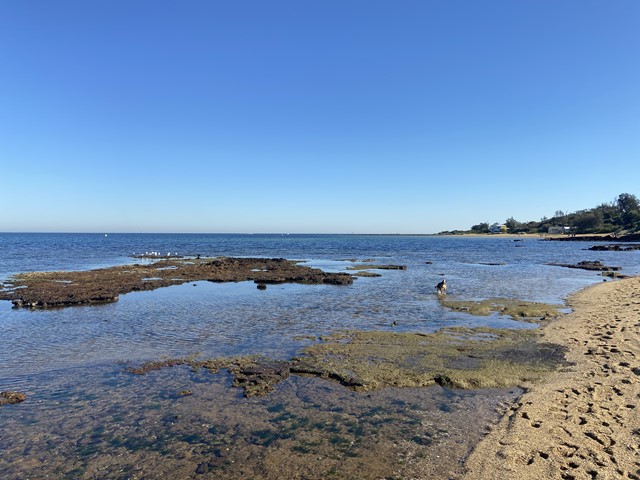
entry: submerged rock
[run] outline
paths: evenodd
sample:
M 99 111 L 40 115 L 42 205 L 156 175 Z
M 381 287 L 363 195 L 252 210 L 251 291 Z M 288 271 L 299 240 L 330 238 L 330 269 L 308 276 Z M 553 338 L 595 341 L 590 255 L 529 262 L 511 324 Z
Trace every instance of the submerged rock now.
M 383 275 L 377 274 L 379 273 L 370 272 L 366 270 L 361 270 L 363 271 L 358 271 L 358 272 L 354 274 L 354 276 L 359 277 L 369 277 L 373 278 L 377 277 L 381 277 Z
M 504 298 L 492 298 L 478 301 L 453 299 L 449 297 L 439 297 L 440 304 L 452 310 L 457 311 L 464 312 L 475 315 L 486 316 L 492 313 L 496 313 L 509 316 L 516 320 L 537 321 L 541 319 L 548 319 L 560 315 L 559 309 L 563 306 L 557 305 Z
M 630 276 L 628 275 L 621 274 L 616 271 L 602 271 L 600 275 L 604 277 L 608 277 L 616 279 L 621 279 L 630 278 Z
M 550 263 L 546 265 L 559 266 L 569 268 L 581 269 L 595 271 L 617 271 L 622 269 L 618 266 L 608 266 L 604 265 L 599 261 L 581 261 L 575 264 Z
M 290 371 L 289 363 L 285 361 L 280 361 L 264 358 L 260 358 L 247 364 L 229 367 L 229 372 L 234 376 L 233 385 L 237 387 L 243 388 L 246 397 L 262 396 L 272 391 L 276 384 L 289 377 Z
M 540 380 L 546 373 L 564 364 L 564 348 L 557 345 L 540 341 L 541 333 L 536 330 L 491 329 L 487 328 L 448 328 L 435 333 L 399 333 L 383 331 L 351 331 L 333 334 L 303 349 L 299 355 L 288 361 L 278 360 L 257 356 L 232 357 L 202 360 L 179 358 L 149 362 L 129 372 L 140 374 L 173 365 L 188 365 L 192 368 L 206 368 L 213 374 L 225 368 L 233 378 L 233 386 L 243 388 L 245 397 L 262 396 L 272 391 L 278 383 L 288 378 L 290 374 L 307 375 L 333 380 L 358 391 L 366 391 L 388 387 L 423 387 L 437 384 L 451 388 L 497 388 L 517 386 Z
M 392 270 L 407 270 L 407 265 L 356 265 L 354 266 L 347 267 L 347 270 L 367 270 L 371 269 Z
M 356 390 L 365 391 L 385 387 L 417 387 L 438 384 L 449 387 L 464 388 L 485 388 L 513 386 L 539 380 L 547 372 L 553 370 L 564 361 L 563 350 L 559 346 L 539 342 L 539 332 L 529 330 L 483 329 L 452 329 L 430 334 L 375 332 L 348 332 L 331 336 L 327 342 L 310 346 L 304 349 L 303 355 L 292 360 L 291 373 L 309 374 L 335 380 Z
M 202 368 L 207 369 L 210 373 L 215 374 L 224 369 L 228 371 L 233 378 L 233 386 L 242 388 L 246 397 L 262 396 L 272 391 L 276 384 L 288 377 L 290 373 L 289 362 L 276 360 L 260 356 L 247 356 L 225 357 L 206 359 L 199 359 L 195 357 L 170 358 L 146 362 L 137 367 L 127 367 L 125 371 L 137 375 L 143 375 L 158 370 L 169 367 L 187 365 L 195 370 Z M 192 394 L 191 390 L 183 390 L 177 394 L 183 396 Z
M 233 376 L 233 386 L 242 388 L 246 397 L 266 395 L 291 374 L 308 375 L 334 380 L 357 391 L 367 391 L 387 387 L 423 387 L 437 384 L 451 388 L 496 388 L 516 386 L 537 381 L 546 374 L 564 363 L 564 348 L 557 345 L 540 341 L 540 333 L 535 330 L 448 328 L 432 334 L 373 331 L 356 331 L 337 333 L 324 338 L 322 342 L 305 347 L 299 356 L 287 361 L 252 356 L 210 359 L 201 361 L 180 359 L 149 362 L 153 369 L 187 363 L 193 368 L 205 367 L 213 374 L 224 368 Z M 134 373 L 149 372 L 149 367 L 130 370 Z

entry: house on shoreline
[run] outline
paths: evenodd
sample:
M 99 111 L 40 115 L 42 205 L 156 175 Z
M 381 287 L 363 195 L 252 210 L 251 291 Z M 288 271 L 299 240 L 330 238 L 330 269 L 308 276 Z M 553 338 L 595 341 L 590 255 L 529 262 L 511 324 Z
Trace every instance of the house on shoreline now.
M 567 234 L 571 233 L 571 227 L 565 226 L 550 226 L 552 227 L 548 227 L 548 234 L 554 234 L 552 235 L 561 234 Z
M 493 234 L 506 233 L 507 233 L 507 225 L 495 223 L 489 226 L 489 233 Z

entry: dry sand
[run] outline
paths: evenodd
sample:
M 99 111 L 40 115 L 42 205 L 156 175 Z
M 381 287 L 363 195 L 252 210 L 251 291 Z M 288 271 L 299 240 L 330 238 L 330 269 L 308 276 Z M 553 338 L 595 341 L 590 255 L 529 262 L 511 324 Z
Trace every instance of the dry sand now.
M 566 345 L 570 350 L 566 357 L 573 365 L 554 373 L 541 384 L 533 385 L 476 448 L 466 463 L 467 471 L 463 479 L 566 479 L 640 479 L 640 276 L 620 281 L 605 283 L 588 288 L 572 296 L 569 302 L 575 311 L 544 329 L 544 341 Z

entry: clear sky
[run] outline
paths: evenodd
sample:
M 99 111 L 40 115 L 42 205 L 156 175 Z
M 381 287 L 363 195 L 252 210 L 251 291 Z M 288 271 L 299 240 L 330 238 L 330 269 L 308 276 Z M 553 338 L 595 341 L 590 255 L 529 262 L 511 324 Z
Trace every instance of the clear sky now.
M 145 0 L 0 0 L 0 231 L 386 233 L 431 233 L 508 219 L 537 220 L 558 210 L 573 211 L 612 201 L 621 193 L 640 194 L 640 0 L 399 0 L 183 1 Z

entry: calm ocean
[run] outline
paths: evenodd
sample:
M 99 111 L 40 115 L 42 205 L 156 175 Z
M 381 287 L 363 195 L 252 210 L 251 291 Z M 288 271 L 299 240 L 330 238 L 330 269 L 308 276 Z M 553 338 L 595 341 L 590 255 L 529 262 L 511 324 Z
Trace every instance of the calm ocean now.
M 603 279 L 595 272 L 545 265 L 593 260 L 622 267 L 622 274 L 640 274 L 640 252 L 595 252 L 586 250 L 591 242 L 550 242 L 532 238 L 344 235 L 116 234 L 0 234 L 0 283 L 18 272 L 89 269 L 138 262 L 131 255 L 154 251 L 183 255 L 280 257 L 299 260 L 328 271 L 344 271 L 354 260 L 374 259 L 376 263 L 407 265 L 406 271 L 379 271 L 381 278 L 358 278 L 352 286 L 276 285 L 259 292 L 253 283 L 219 284 L 200 282 L 151 291 L 126 294 L 113 304 L 42 311 L 14 310 L 9 302 L 0 302 L 0 390 L 19 390 L 29 394 L 29 401 L 0 411 L 0 470 L 4 466 L 10 478 L 21 478 L 43 467 L 48 474 L 77 478 L 103 478 L 93 470 L 103 459 L 103 452 L 157 452 L 162 446 L 172 460 L 163 467 L 151 467 L 153 456 L 124 461 L 125 469 L 138 462 L 147 477 L 184 466 L 182 432 L 173 431 L 159 420 L 179 406 L 166 392 L 166 384 L 180 388 L 178 373 L 160 373 L 138 381 L 123 373 L 121 362 L 200 354 L 206 357 L 251 354 L 287 359 L 311 341 L 300 340 L 346 329 L 375 329 L 429 333 L 445 326 L 484 326 L 531 329 L 533 325 L 498 316 L 479 317 L 443 310 L 434 293 L 434 285 L 446 275 L 450 296 L 465 299 L 504 297 L 560 304 L 570 293 Z M 136 425 L 152 420 L 160 423 L 144 433 L 151 436 L 170 430 L 162 444 L 122 445 L 115 441 Z M 281 388 L 298 388 L 306 382 L 334 392 L 321 405 L 333 405 L 346 389 L 327 381 L 298 379 Z M 414 407 L 432 413 L 435 404 L 477 401 L 469 394 L 440 392 L 441 398 Z M 224 441 L 239 449 L 254 449 L 262 445 L 250 435 L 231 429 Z M 236 412 L 245 407 L 248 417 L 255 410 L 234 390 L 220 405 L 220 412 Z M 228 387 L 228 378 L 217 379 L 218 383 L 192 373 L 191 382 Z M 191 427 L 205 421 L 195 410 L 185 414 Z M 48 454 L 47 438 L 53 440 L 64 437 L 56 452 Z M 262 406 L 270 412 L 281 399 L 282 391 Z M 210 431 L 198 441 L 204 445 L 222 437 Z M 388 392 L 373 395 L 369 401 L 388 402 Z M 272 442 L 259 451 L 261 455 L 273 455 Z M 18 466 L 17 459 L 33 456 L 32 464 Z M 243 421 L 228 417 L 224 429 Z M 265 456 L 249 469 L 256 475 Z M 26 455 L 24 438 L 35 442 Z M 365 400 L 348 390 L 355 403 Z M 131 472 L 121 478 L 143 478 Z M 101 428 L 100 415 L 110 418 Z M 353 417 L 365 415 L 354 407 Z M 226 469 L 229 479 L 239 473 Z M 126 413 L 113 413 L 115 404 Z M 314 409 L 325 411 L 319 403 Z
M 407 265 L 407 271 L 381 271 L 381 278 L 360 278 L 350 287 L 294 285 L 273 286 L 266 292 L 256 291 L 254 283 L 212 284 L 200 281 L 195 289 L 191 284 L 148 292 L 126 294 L 117 303 L 95 307 L 80 307 L 46 311 L 13 310 L 9 302 L 0 302 L 0 325 L 4 346 L 0 351 L 0 388 L 7 386 L 7 379 L 48 370 L 126 359 L 154 358 L 161 354 L 182 355 L 200 351 L 208 355 L 254 353 L 288 357 L 300 345 L 290 338 L 301 335 L 322 335 L 340 329 L 387 329 L 395 320 L 401 330 L 429 332 L 447 325 L 483 325 L 519 328 L 530 326 L 499 317 L 478 317 L 444 311 L 435 299 L 434 286 L 446 274 L 450 295 L 465 299 L 505 297 L 559 304 L 570 293 L 602 279 L 596 272 L 550 266 L 546 263 L 574 263 L 584 260 L 599 260 L 606 264 L 623 266 L 622 273 L 637 274 L 640 270 L 640 252 L 591 252 L 588 242 L 552 242 L 530 239 L 417 236 L 315 235 L 138 234 L 29 234 L 0 234 L 0 281 L 18 272 L 87 269 L 137 262 L 131 255 L 153 251 L 183 255 L 280 257 L 305 261 L 305 264 L 331 271 L 345 271 L 353 259 Z

